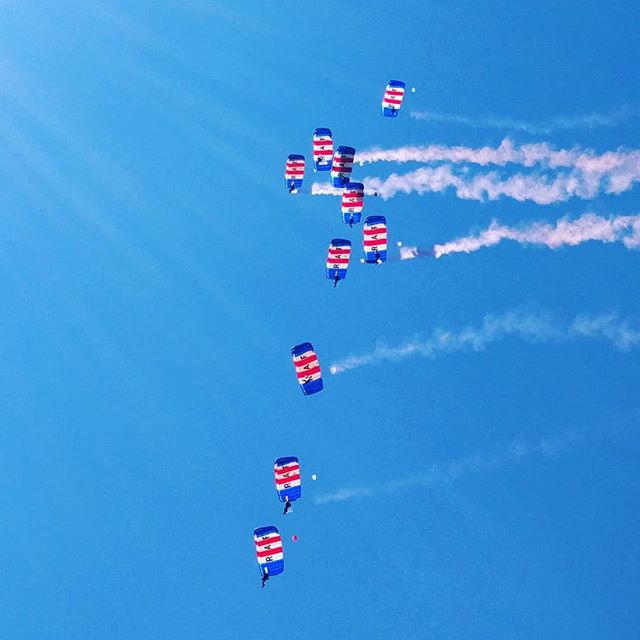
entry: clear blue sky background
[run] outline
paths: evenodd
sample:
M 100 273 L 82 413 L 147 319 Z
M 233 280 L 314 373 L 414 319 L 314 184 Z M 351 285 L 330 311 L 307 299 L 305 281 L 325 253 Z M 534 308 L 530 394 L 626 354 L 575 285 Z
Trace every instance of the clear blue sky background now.
M 547 309 L 561 318 L 612 311 L 640 323 L 638 253 L 604 243 L 554 251 L 507 244 L 466 256 L 364 267 L 354 260 L 348 279 L 335 290 L 324 278 L 325 250 L 331 237 L 361 237 L 340 224 L 338 199 L 287 194 L 282 181 L 287 153 L 309 153 L 316 126 L 332 127 L 337 142 L 363 149 L 376 144 L 498 144 L 506 134 L 518 142 L 546 139 L 521 133 L 411 120 L 410 109 L 474 116 L 498 115 L 528 121 L 640 106 L 638 12 L 633 2 L 360 2 L 64 1 L 0 1 L 0 516 L 0 637 L 12 640 L 251 638 L 260 634 L 315 639 L 387 638 L 633 640 L 640 625 L 639 431 L 639 352 L 620 353 L 602 341 L 531 345 L 514 336 L 478 353 L 453 353 L 430 360 L 415 358 L 325 377 L 325 392 L 307 399 L 298 390 L 288 350 L 299 341 L 313 341 L 326 372 L 331 361 L 442 327 L 456 329 L 513 308 Z M 638 213 L 637 188 L 623 195 L 545 207 L 506 200 L 490 203 L 459 201 L 452 193 L 366 202 L 366 212 L 387 215 L 392 243 L 399 239 L 428 246 L 482 228 L 494 215 L 511 224 L 591 211 L 606 214 Z M 583 437 L 554 455 L 531 455 L 441 483 L 336 503 L 316 504 L 314 498 L 348 486 L 376 487 L 473 454 L 489 460 L 517 440 L 534 444 L 569 430 Z M 639 120 L 631 118 L 616 127 L 555 132 L 548 140 L 559 147 L 576 144 L 603 150 L 640 145 Z M 251 530 L 267 523 L 282 527 L 286 572 L 260 591 Z M 304 473 L 303 499 L 284 520 L 273 486 L 272 461 L 282 455 L 299 455 Z M 380 95 L 391 77 L 417 87 L 395 122 L 379 117 Z

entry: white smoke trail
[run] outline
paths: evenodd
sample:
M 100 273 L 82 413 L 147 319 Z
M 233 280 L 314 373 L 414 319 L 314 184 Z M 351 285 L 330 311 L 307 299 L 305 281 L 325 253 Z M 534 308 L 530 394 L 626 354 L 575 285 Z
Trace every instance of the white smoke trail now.
M 606 218 L 590 212 L 574 220 L 563 218 L 552 224 L 544 222 L 536 222 L 526 227 L 516 228 L 503 225 L 494 220 L 488 228 L 475 235 L 467 236 L 442 244 L 436 244 L 433 248 L 433 254 L 436 258 L 453 253 L 470 253 L 485 247 L 491 247 L 505 240 L 511 240 L 521 243 L 541 244 L 553 249 L 568 245 L 575 246 L 589 241 L 610 242 L 621 242 L 629 249 L 640 249 L 640 215 L 615 216 Z
M 617 418 L 613 425 L 580 431 L 568 429 L 551 436 L 547 436 L 533 442 L 517 439 L 502 447 L 489 453 L 478 453 L 457 458 L 448 462 L 432 464 L 426 471 L 376 485 L 343 487 L 315 498 L 314 503 L 319 504 L 335 503 L 358 498 L 374 498 L 380 496 L 393 494 L 414 488 L 427 488 L 445 485 L 485 471 L 491 471 L 518 464 L 530 458 L 554 458 L 576 447 L 614 440 L 620 436 L 636 434 L 639 428 L 638 413 L 636 410 L 620 422 Z
M 417 120 L 445 123 L 460 124 L 476 128 L 495 128 L 526 132 L 530 134 L 549 134 L 555 131 L 579 129 L 579 128 L 590 129 L 600 127 L 613 127 L 629 119 L 640 115 L 640 110 L 624 106 L 608 114 L 602 114 L 593 112 L 588 114 L 572 116 L 560 116 L 537 122 L 519 121 L 511 118 L 490 116 L 484 117 L 474 117 L 452 114 L 446 114 L 428 111 L 411 111 L 410 117 Z
M 341 196 L 344 190 L 333 187 L 330 183 L 323 183 L 315 182 L 312 183 L 311 192 L 312 195 L 326 195 Z
M 594 316 L 582 315 L 578 316 L 571 322 L 564 322 L 545 313 L 530 313 L 520 310 L 515 310 L 497 316 L 489 314 L 484 317 L 480 326 L 474 327 L 470 326 L 457 331 L 438 328 L 427 338 L 414 338 L 394 347 L 378 344 L 372 352 L 359 355 L 351 355 L 331 364 L 330 369 L 331 374 L 338 374 L 385 360 L 398 361 L 416 355 L 428 358 L 434 358 L 444 353 L 467 352 L 477 352 L 483 350 L 492 343 L 510 336 L 517 336 L 530 343 L 556 343 L 569 342 L 581 339 L 604 340 L 620 351 L 627 351 L 640 345 L 640 330 L 631 327 L 627 321 L 619 319 L 616 313 L 603 314 Z
M 427 250 L 420 248 L 416 246 L 404 246 L 402 242 L 398 240 L 397 245 L 399 248 L 400 259 L 401 261 L 424 257 L 434 257 L 433 250 Z
M 497 147 L 486 146 L 477 148 L 462 146 L 430 145 L 420 146 L 413 145 L 387 149 L 375 148 L 359 152 L 357 159 L 360 165 L 378 162 L 393 162 L 397 163 L 416 162 L 422 163 L 445 162 L 456 164 L 466 163 L 484 166 L 490 165 L 505 166 L 509 164 L 516 164 L 528 167 L 540 165 L 550 169 L 571 168 L 590 176 L 602 178 L 606 175 L 620 173 L 637 173 L 640 169 L 640 151 L 620 149 L 599 154 L 593 150 L 576 147 L 569 149 L 556 149 L 547 142 L 516 145 L 506 137 Z
M 551 437 L 545 437 L 534 443 L 528 443 L 523 440 L 514 440 L 505 447 L 490 454 L 477 454 L 466 456 L 444 463 L 435 463 L 425 472 L 373 486 L 344 487 L 314 498 L 316 504 L 334 503 L 359 498 L 368 498 L 386 494 L 392 494 L 413 488 L 426 488 L 446 484 L 480 472 L 494 470 L 509 465 L 518 463 L 527 458 L 536 457 L 551 457 L 559 455 L 569 448 L 576 446 L 585 440 L 585 436 L 572 431 L 566 431 Z
M 405 174 L 392 174 L 386 178 L 368 177 L 363 180 L 367 193 L 374 193 L 387 200 L 400 193 L 410 194 L 441 193 L 452 187 L 458 198 L 477 201 L 496 200 L 502 197 L 508 197 L 518 201 L 531 201 L 544 205 L 566 201 L 574 197 L 585 199 L 593 199 L 601 193 L 618 194 L 628 190 L 640 179 L 640 166 L 633 168 L 629 167 L 609 172 L 585 172 L 577 170 L 556 174 L 552 177 L 518 174 L 505 177 L 494 171 L 469 177 L 469 172 L 465 170 L 455 172 L 449 164 L 436 167 L 424 167 Z M 313 183 L 312 195 L 339 195 L 340 191 L 322 183 Z
M 452 147 L 438 145 L 401 147 L 394 149 L 375 149 L 363 152 L 357 156 L 360 163 L 384 161 L 393 162 L 447 162 L 437 167 L 423 167 L 405 174 L 392 173 L 388 178 L 368 177 L 363 180 L 366 193 L 379 195 L 384 199 L 389 199 L 400 193 L 440 193 L 452 187 L 459 198 L 483 201 L 497 199 L 504 196 L 520 201 L 532 201 L 542 205 L 566 201 L 573 197 L 591 199 L 602 193 L 617 194 L 630 190 L 640 178 L 640 150 L 617 150 L 598 154 L 594 151 L 577 148 L 556 150 L 547 143 L 542 143 L 516 146 L 506 138 L 498 147 L 473 148 L 460 146 Z M 472 175 L 467 166 L 457 169 L 456 164 L 499 165 L 517 164 L 529 168 L 540 164 L 545 170 L 568 169 L 549 175 L 541 175 L 516 173 L 505 177 L 496 171 Z M 342 191 L 324 183 L 312 183 L 312 195 L 340 195 Z
M 420 249 L 416 246 L 402 246 L 399 248 L 400 256 L 400 260 L 407 260 L 414 259 L 420 257 Z

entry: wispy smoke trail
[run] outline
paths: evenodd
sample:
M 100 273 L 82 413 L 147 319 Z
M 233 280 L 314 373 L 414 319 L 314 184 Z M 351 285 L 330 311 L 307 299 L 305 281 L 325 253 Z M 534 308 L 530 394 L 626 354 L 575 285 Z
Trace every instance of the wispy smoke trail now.
M 477 352 L 485 349 L 492 343 L 510 336 L 517 336 L 528 342 L 535 343 L 561 343 L 583 339 L 604 340 L 620 351 L 626 351 L 640 345 L 640 330 L 630 327 L 628 322 L 619 318 L 616 313 L 603 314 L 594 316 L 580 315 L 570 322 L 565 322 L 543 313 L 529 313 L 519 310 L 514 310 L 501 315 L 486 315 L 478 327 L 467 327 L 457 331 L 438 328 L 427 338 L 414 338 L 394 347 L 378 344 L 372 352 L 359 355 L 351 355 L 331 364 L 330 372 L 335 375 L 367 365 L 372 365 L 384 360 L 397 361 L 416 355 L 428 358 L 434 358 L 442 354 L 460 352 Z
M 326 195 L 341 196 L 344 190 L 333 187 L 330 183 L 323 183 L 315 182 L 312 183 L 311 192 L 312 195 Z
M 575 246 L 589 241 L 610 242 L 621 242 L 629 249 L 640 249 L 640 215 L 615 216 L 607 218 L 589 212 L 574 220 L 565 217 L 552 224 L 544 222 L 536 222 L 525 227 L 517 228 L 502 225 L 494 220 L 488 228 L 475 235 L 467 236 L 442 244 L 436 244 L 433 248 L 433 254 L 436 258 L 453 253 L 469 253 L 498 244 L 504 240 L 511 240 L 521 243 L 539 244 L 554 249 L 564 246 Z M 403 258 L 401 253 L 401 260 L 420 256 L 410 256 Z
M 585 440 L 585 436 L 572 431 L 566 431 L 551 437 L 547 437 L 533 443 L 528 443 L 523 440 L 515 440 L 502 449 L 490 454 L 476 454 L 463 457 L 444 463 L 437 463 L 430 466 L 426 472 L 391 481 L 378 485 L 344 487 L 314 498 L 315 504 L 326 504 L 361 498 L 369 498 L 387 494 L 392 494 L 413 488 L 426 488 L 446 484 L 468 476 L 518 463 L 526 458 L 537 457 L 551 457 L 559 455 L 569 448 L 579 445 Z
M 430 111 L 412 111 L 410 117 L 414 119 L 443 123 L 460 124 L 475 128 L 494 128 L 525 132 L 531 134 L 549 134 L 555 131 L 581 129 L 588 129 L 600 127 L 612 127 L 640 114 L 640 110 L 624 106 L 608 114 L 593 113 L 573 116 L 560 116 L 537 122 L 519 121 L 511 118 L 490 116 L 482 117 L 471 117 L 462 115 L 438 113 Z
M 464 146 L 428 145 L 413 145 L 387 149 L 375 148 L 359 152 L 357 158 L 360 165 L 378 162 L 393 162 L 397 163 L 416 162 L 422 163 L 445 162 L 457 164 L 468 163 L 483 166 L 492 165 L 503 166 L 514 164 L 529 167 L 540 165 L 548 169 L 567 168 L 575 169 L 585 174 L 602 177 L 608 174 L 626 172 L 637 172 L 640 168 L 640 150 L 619 150 L 598 153 L 591 149 L 583 149 L 576 147 L 569 149 L 556 149 L 547 142 L 516 145 L 507 137 L 497 147 L 487 146 L 477 148 Z
M 486 147 L 476 148 L 460 146 L 451 147 L 439 145 L 401 147 L 393 149 L 374 149 L 357 154 L 360 164 L 383 161 L 404 163 L 412 161 L 425 163 L 438 162 L 446 163 L 435 167 L 423 167 L 404 174 L 393 173 L 386 178 L 368 177 L 363 180 L 367 193 L 380 195 L 384 199 L 389 199 L 400 193 L 440 193 L 452 188 L 459 198 L 482 201 L 508 197 L 520 201 L 532 201 L 542 205 L 566 201 L 573 197 L 591 199 L 602 193 L 617 194 L 627 191 L 640 179 L 640 150 L 626 150 L 620 149 L 599 154 L 592 150 L 576 148 L 557 150 L 547 143 L 516 145 L 506 138 L 498 147 Z M 505 176 L 497 171 L 480 174 L 471 173 L 467 164 L 504 166 L 512 164 L 528 167 L 541 166 L 543 170 L 554 172 L 549 175 L 517 173 Z M 312 183 L 312 195 L 340 195 L 341 191 L 325 183 Z
M 455 171 L 449 164 L 436 167 L 424 167 L 405 174 L 391 174 L 388 178 L 368 177 L 363 180 L 367 194 L 376 194 L 387 200 L 400 193 L 411 194 L 440 193 L 452 188 L 460 199 L 483 201 L 508 197 L 518 201 L 531 201 L 544 205 L 566 201 L 572 198 L 592 199 L 602 193 L 618 194 L 628 190 L 640 179 L 640 166 L 607 172 L 584 172 L 577 170 L 556 174 L 552 177 L 524 174 L 520 173 L 505 177 L 494 171 L 484 174 L 470 175 L 466 169 Z M 324 183 L 312 183 L 312 195 L 339 195 L 340 191 Z
M 424 257 L 434 257 L 434 251 L 420 248 L 416 246 L 404 246 L 402 242 L 398 241 L 397 245 L 399 248 L 400 259 L 401 261 Z

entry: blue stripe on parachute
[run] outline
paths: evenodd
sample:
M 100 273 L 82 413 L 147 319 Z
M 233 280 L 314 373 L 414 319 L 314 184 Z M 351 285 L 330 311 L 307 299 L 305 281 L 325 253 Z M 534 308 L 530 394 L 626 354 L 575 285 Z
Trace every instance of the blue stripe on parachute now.
M 378 258 L 375 251 L 368 251 L 364 251 L 365 262 L 369 264 L 376 264 L 380 260 L 381 262 L 385 262 L 387 258 L 387 250 L 382 251 L 378 252 Z M 386 218 L 383 216 L 370 216 L 365 219 L 365 225 L 382 224 L 386 224 Z
M 361 211 L 356 213 L 343 213 L 343 222 L 346 224 L 358 224 L 361 220 Z
M 322 378 L 303 384 L 299 383 L 304 395 L 311 395 L 319 392 L 323 390 L 323 382 Z M 311 343 L 305 342 L 293 347 L 291 351 L 292 355 L 299 356 L 310 350 L 315 352 Z
M 280 574 L 284 572 L 284 559 L 270 562 L 265 562 L 259 561 L 259 565 L 262 572 L 264 573 L 266 567 L 268 575 L 272 576 Z M 254 530 L 254 537 L 260 537 L 272 533 L 280 534 L 277 528 L 273 526 L 267 526 L 265 527 L 261 527 Z
M 287 488 L 280 490 L 276 488 L 277 493 L 280 501 L 284 503 L 288 500 L 292 502 L 300 498 L 301 496 L 301 483 L 299 486 Z M 274 466 L 284 466 L 288 464 L 296 463 L 299 464 L 298 458 L 294 456 L 285 457 L 279 458 L 275 461 Z

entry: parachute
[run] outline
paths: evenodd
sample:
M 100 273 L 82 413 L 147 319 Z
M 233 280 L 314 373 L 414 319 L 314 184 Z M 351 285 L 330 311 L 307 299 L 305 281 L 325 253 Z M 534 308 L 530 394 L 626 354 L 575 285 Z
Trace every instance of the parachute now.
M 298 380 L 304 395 L 311 395 L 320 392 L 323 388 L 323 384 L 321 371 L 318 359 L 311 343 L 307 342 L 292 347 L 292 357 Z
M 331 170 L 331 175 L 332 185 L 337 188 L 344 188 L 348 183 L 352 170 L 356 151 L 353 147 L 345 146 L 339 146 L 334 155 Z
M 326 128 L 316 128 L 313 137 L 313 155 L 314 171 L 330 171 L 332 166 L 333 146 L 332 133 L 330 129 Z
M 326 277 L 334 282 L 335 287 L 339 280 L 346 278 L 351 252 L 351 241 L 343 239 L 333 239 L 330 243 L 328 253 L 326 267 Z
M 284 557 L 281 537 L 277 528 L 273 526 L 267 526 L 258 528 L 254 530 L 254 541 L 256 548 L 256 556 L 262 575 L 267 574 L 270 576 L 278 575 L 284 572 Z
M 401 81 L 391 80 L 386 87 L 382 102 L 382 115 L 386 117 L 397 117 L 399 109 L 401 108 L 404 96 L 406 84 Z
M 342 196 L 342 209 L 343 221 L 351 226 L 360 222 L 361 218 L 361 214 L 364 204 L 364 184 L 357 182 L 349 182 L 346 186 Z
M 301 497 L 301 477 L 299 461 L 297 457 L 291 456 L 287 457 L 282 457 L 277 459 L 274 464 L 274 471 L 276 490 L 280 501 L 284 503 L 288 501 L 293 502 Z
M 370 216 L 365 219 L 364 226 L 364 254 L 365 262 L 371 264 L 379 264 L 386 261 L 387 255 L 387 231 L 386 220 L 384 216 Z
M 303 182 L 305 167 L 305 159 L 304 155 L 296 154 L 290 154 L 287 159 L 285 171 L 285 183 L 290 193 L 291 193 L 300 188 Z

